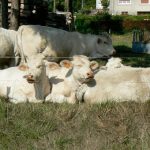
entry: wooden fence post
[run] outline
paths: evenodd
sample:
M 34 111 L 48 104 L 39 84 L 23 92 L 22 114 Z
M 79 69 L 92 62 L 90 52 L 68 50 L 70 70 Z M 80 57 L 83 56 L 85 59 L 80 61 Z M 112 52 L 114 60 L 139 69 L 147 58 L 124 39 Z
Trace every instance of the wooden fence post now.
M 20 0 L 12 0 L 11 3 L 11 7 L 10 22 L 10 29 L 17 30 L 19 26 L 19 22 L 20 12 Z
M 2 8 L 2 12 L 1 10 L 2 14 L 1 13 L 2 16 L 2 27 L 4 28 L 8 28 L 8 0 L 1 0 Z
M 0 27 L 2 27 L 2 1 L 0 0 Z

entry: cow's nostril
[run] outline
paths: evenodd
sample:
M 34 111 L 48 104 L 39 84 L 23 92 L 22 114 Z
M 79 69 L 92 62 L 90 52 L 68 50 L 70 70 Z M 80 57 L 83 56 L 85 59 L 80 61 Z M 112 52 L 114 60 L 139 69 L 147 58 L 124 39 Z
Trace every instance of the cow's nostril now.
M 89 78 L 93 77 L 93 73 L 92 72 L 88 72 L 87 75 Z
M 28 75 L 28 78 L 31 78 L 29 79 L 33 78 L 33 75 L 29 74 L 31 75 Z

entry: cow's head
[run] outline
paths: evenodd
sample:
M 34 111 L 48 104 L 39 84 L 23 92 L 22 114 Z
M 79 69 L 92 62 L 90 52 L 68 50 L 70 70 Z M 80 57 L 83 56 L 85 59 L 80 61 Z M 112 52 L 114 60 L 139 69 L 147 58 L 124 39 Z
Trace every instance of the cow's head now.
M 103 33 L 95 37 L 95 49 L 92 53 L 92 57 L 99 57 L 97 58 L 101 57 L 100 58 L 104 57 L 108 57 L 116 53 L 115 49 L 113 47 L 111 38 L 107 33 Z
M 72 74 L 75 79 L 76 80 L 81 83 L 85 83 L 90 81 L 90 80 L 94 78 L 94 73 L 93 71 L 99 67 L 98 63 L 96 61 L 92 61 L 90 62 L 88 58 L 88 57 L 81 55 L 76 55 L 78 56 L 74 56 L 72 61 L 66 60 L 61 61 L 60 64 L 63 67 L 65 67 L 69 69 L 69 70 L 66 76 L 68 76 Z
M 44 73 L 46 76 L 46 71 L 44 62 L 43 58 L 44 59 L 43 55 L 39 54 L 38 54 L 34 56 L 31 56 L 28 60 L 27 64 L 20 65 L 19 68 L 20 70 L 25 71 L 26 71 L 26 75 L 24 76 L 30 84 L 31 83 L 35 83 L 39 82 L 42 78 L 43 76 L 44 78 Z
M 106 65 L 106 68 L 109 69 L 119 68 L 123 66 L 122 61 L 122 59 L 120 58 L 115 58 L 113 57 L 109 59 Z

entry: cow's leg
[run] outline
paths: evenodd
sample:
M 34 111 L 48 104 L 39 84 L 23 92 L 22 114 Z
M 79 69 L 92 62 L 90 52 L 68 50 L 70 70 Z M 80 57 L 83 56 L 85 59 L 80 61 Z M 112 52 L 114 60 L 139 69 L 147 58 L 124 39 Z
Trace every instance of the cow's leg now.
M 18 91 L 18 94 L 17 91 L 14 95 L 13 93 L 13 96 L 9 97 L 9 101 L 16 104 L 19 103 L 23 103 L 27 102 L 27 98 L 26 95 L 21 92 Z
M 51 94 L 50 94 L 46 97 L 45 102 L 50 101 L 48 102 L 61 103 L 66 102 L 72 104 L 76 103 L 75 93 L 74 92 L 70 95 L 72 96 L 67 97 L 63 95 Z
M 64 95 L 50 94 L 46 97 L 45 102 L 49 102 L 60 103 L 67 102 L 67 97 L 64 96 Z
M 36 98 L 31 98 L 27 100 L 29 101 L 27 102 L 34 103 L 43 103 L 45 101 L 41 100 L 37 100 Z

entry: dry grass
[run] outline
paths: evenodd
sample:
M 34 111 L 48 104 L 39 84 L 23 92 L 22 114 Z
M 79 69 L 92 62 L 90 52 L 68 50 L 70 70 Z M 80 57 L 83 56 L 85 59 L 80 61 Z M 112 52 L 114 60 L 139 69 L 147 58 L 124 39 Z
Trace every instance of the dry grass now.
M 47 104 L 25 104 L 14 105 L 9 103 L 1 102 L 0 105 L 0 149 L 13 149 L 18 150 L 22 149 L 25 150 L 29 149 L 44 150 L 107 150 L 119 150 L 117 149 L 126 150 L 148 150 L 150 147 L 150 103 L 139 103 L 129 102 L 119 103 L 109 102 L 101 104 L 93 105 L 79 104 L 73 105 L 65 104 L 55 104 L 51 103 Z
M 150 150 L 150 102 L 144 103 L 126 102 L 122 103 L 118 103 L 110 102 L 94 105 L 80 104 L 70 105 L 65 103 L 63 104 L 56 104 L 52 103 L 44 104 L 20 104 L 16 105 L 0 101 L 0 150 L 69 150 Z M 149 55 L 133 54 L 131 51 L 131 34 L 120 36 L 122 35 L 113 35 L 113 42 L 115 47 L 117 51 L 117 56 L 121 56 L 125 64 L 129 64 L 133 66 L 140 66 L 142 61 L 144 67 L 150 64 L 147 59 Z

